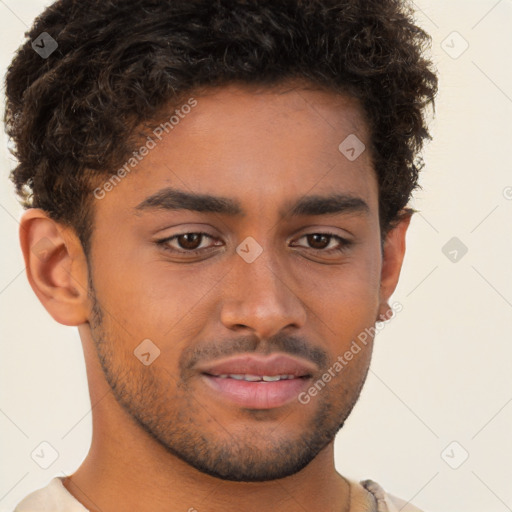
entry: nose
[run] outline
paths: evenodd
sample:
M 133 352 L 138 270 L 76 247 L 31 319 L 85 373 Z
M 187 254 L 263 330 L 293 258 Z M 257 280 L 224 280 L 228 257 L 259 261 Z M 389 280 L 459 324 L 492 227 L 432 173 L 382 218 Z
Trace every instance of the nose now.
M 249 329 L 261 339 L 270 338 L 286 327 L 292 327 L 299 328 L 305 325 L 306 317 L 306 310 L 300 296 L 297 283 L 290 271 L 284 271 L 283 267 L 269 251 L 265 250 L 252 263 L 248 263 L 237 254 L 234 255 L 233 268 L 226 278 L 221 311 L 221 323 L 230 330 Z

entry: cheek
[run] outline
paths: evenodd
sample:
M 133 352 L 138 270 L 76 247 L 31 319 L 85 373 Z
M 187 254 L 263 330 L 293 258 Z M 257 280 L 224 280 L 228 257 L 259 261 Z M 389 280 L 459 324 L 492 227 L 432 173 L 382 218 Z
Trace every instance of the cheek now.
M 315 313 L 319 315 L 329 324 L 336 327 L 335 332 L 346 332 L 348 327 L 358 325 L 365 326 L 372 323 L 376 319 L 379 302 L 380 276 L 380 263 L 378 259 L 369 257 L 361 253 L 356 257 L 350 258 L 343 264 L 336 267 L 326 267 L 310 272 L 304 272 L 301 284 L 303 295 L 302 299 L 314 309 Z
M 375 324 L 379 310 L 380 258 L 368 256 L 361 251 L 360 255 L 337 268 L 336 272 L 327 278 L 315 275 L 316 286 L 311 288 L 311 293 L 305 296 L 305 302 L 315 313 L 311 318 L 311 323 L 324 340 L 332 362 L 342 357 L 344 379 L 336 379 L 334 386 L 343 386 L 339 381 L 349 382 L 356 387 L 366 373 L 371 357 L 373 338 L 371 329 Z
M 203 327 L 197 324 L 197 318 L 208 303 L 208 296 L 214 291 L 216 286 L 222 286 L 222 273 L 212 267 L 199 272 L 196 267 L 183 265 L 180 269 L 161 260 L 145 261 L 129 258 L 122 259 L 112 253 L 104 256 L 94 270 L 94 285 L 98 301 L 109 317 L 109 324 L 132 344 L 137 340 L 148 338 L 163 346 L 167 339 L 182 339 L 183 329 L 187 327 L 188 336 L 194 335 L 190 331 L 191 319 L 198 329 Z

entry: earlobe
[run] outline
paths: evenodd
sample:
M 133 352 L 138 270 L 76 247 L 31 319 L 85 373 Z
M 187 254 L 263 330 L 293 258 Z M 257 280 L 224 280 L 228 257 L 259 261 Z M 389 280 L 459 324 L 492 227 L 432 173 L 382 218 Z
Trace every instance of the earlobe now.
M 389 318 L 392 311 L 388 302 L 398 283 L 406 248 L 406 235 L 413 213 L 405 214 L 394 228 L 388 232 L 384 243 L 381 275 L 380 294 L 380 305 L 377 319 L 382 321 Z
M 29 283 L 44 307 L 56 321 L 64 325 L 77 326 L 87 321 L 88 302 L 87 283 L 87 265 L 80 241 L 70 228 L 59 223 L 49 217 L 44 210 L 33 208 L 26 211 L 22 217 L 20 224 L 19 236 Z

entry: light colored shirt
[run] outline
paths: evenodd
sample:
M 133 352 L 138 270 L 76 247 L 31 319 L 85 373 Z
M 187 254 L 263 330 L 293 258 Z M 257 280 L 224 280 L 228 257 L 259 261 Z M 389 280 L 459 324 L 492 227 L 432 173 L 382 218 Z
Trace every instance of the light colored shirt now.
M 47 486 L 30 493 L 16 507 L 14 512 L 89 512 L 66 488 L 62 482 L 62 477 L 54 477 Z M 371 480 L 366 480 L 358 482 L 349 479 L 351 490 L 350 512 L 420 512 L 422 511 L 407 502 L 388 494 L 376 483 Z

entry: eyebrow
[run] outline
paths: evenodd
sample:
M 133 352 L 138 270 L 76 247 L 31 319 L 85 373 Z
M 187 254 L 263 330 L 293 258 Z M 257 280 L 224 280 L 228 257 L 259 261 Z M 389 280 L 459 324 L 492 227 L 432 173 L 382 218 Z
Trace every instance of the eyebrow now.
M 159 210 L 185 210 L 206 213 L 222 214 L 237 217 L 244 217 L 246 213 L 237 200 L 224 197 L 188 192 L 167 187 L 158 191 L 145 199 L 134 208 L 138 211 Z M 341 194 L 337 193 L 325 196 L 316 195 L 306 196 L 299 199 L 287 208 L 281 209 L 280 214 L 281 218 L 288 216 L 294 217 L 303 216 L 316 216 L 338 214 L 360 214 L 367 215 L 371 212 L 369 206 L 362 198 L 348 194 Z

